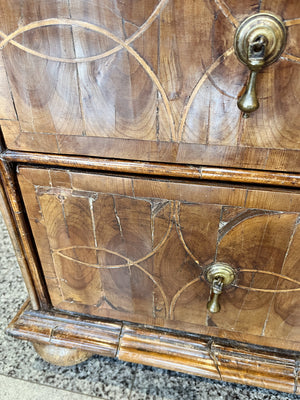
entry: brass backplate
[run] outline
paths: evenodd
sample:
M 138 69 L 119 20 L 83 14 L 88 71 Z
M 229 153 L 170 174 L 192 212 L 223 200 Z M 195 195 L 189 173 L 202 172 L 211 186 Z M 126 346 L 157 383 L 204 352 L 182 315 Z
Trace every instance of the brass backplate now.
M 267 39 L 267 43 L 265 51 L 264 66 L 268 66 L 277 60 L 280 56 L 286 44 L 286 28 L 281 18 L 271 13 L 264 12 L 253 15 L 244 20 L 238 28 L 235 35 L 234 44 L 235 52 L 238 58 L 243 64 L 248 65 L 248 54 L 249 44 L 255 42 L 258 38 L 263 36 Z
M 211 284 L 212 284 L 215 278 L 219 277 L 223 278 L 223 282 L 224 286 L 226 286 L 232 284 L 236 278 L 236 273 L 234 269 L 229 265 L 225 263 L 219 262 L 212 264 L 207 267 L 204 272 L 205 279 Z

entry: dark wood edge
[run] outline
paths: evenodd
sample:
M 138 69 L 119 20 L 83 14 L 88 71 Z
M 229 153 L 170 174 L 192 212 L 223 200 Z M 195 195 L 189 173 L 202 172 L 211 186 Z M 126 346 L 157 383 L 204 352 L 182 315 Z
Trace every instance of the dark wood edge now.
M 138 174 L 179 178 L 202 180 L 237 182 L 245 184 L 257 184 L 281 186 L 300 188 L 300 174 L 240 169 L 202 166 L 192 166 L 173 164 L 150 162 L 130 161 L 111 159 L 76 156 L 53 155 L 7 150 L 2 154 L 3 159 L 9 162 L 14 162 L 47 166 L 77 168 L 91 170 L 107 171 L 121 173 Z
M 33 308 L 37 310 L 40 307 L 38 297 L 34 285 L 33 281 L 33 277 L 31 273 L 29 264 L 27 259 L 25 250 L 24 249 L 22 237 L 19 232 L 16 219 L 14 217 L 14 212 L 11 207 L 9 199 L 5 190 L 5 186 L 3 182 L 4 177 L 2 172 L 4 168 L 0 159 L 0 211 L 7 227 L 19 266 L 27 289 Z
M 27 218 L 27 214 L 23 203 L 22 198 L 16 178 L 16 170 L 12 164 L 6 161 L 0 155 L 0 177 L 2 188 L 0 194 L 4 202 L 6 201 L 8 207 L 4 207 L 4 218 L 17 254 L 20 253 L 22 259 L 19 263 L 25 283 L 35 309 L 44 308 L 49 308 L 50 302 L 48 293 L 40 265 L 34 241 Z M 20 256 L 17 260 L 20 261 Z
M 55 345 L 70 348 L 75 348 L 97 354 L 114 357 L 124 361 L 134 362 L 214 379 L 250 385 L 292 393 L 298 393 L 299 389 L 297 376 L 298 372 L 298 361 L 299 353 L 282 351 L 227 340 L 215 339 L 202 335 L 188 334 L 157 328 L 150 328 L 139 325 L 77 316 L 54 311 L 45 312 L 32 310 L 28 301 L 10 324 L 6 332 L 12 336 L 37 343 Z
M 26 302 L 13 320 L 12 320 L 7 329 L 8 334 L 17 338 L 42 344 L 53 345 L 69 348 L 75 348 L 97 354 L 108 356 L 115 357 L 117 352 L 121 327 L 121 323 L 115 322 L 105 322 L 85 317 L 84 319 L 73 315 L 67 315 L 57 312 L 45 312 L 32 310 L 30 303 Z

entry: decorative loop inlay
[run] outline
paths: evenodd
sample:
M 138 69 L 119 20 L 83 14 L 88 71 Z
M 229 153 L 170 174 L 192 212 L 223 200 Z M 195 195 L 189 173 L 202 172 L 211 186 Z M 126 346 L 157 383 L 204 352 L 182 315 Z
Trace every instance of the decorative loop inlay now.
M 0 44 L 0 49 L 4 49 L 9 44 L 14 46 L 27 53 L 48 61 L 65 63 L 70 64 L 89 63 L 109 57 L 121 50 L 126 50 L 136 60 L 146 73 L 156 87 L 161 97 L 167 116 L 169 132 L 171 141 L 179 142 L 183 140 L 185 132 L 186 122 L 194 101 L 200 89 L 208 78 L 211 82 L 221 94 L 236 99 L 237 93 L 231 94 L 221 88 L 216 86 L 211 77 L 212 72 L 227 58 L 233 54 L 233 47 L 228 49 L 208 66 L 205 69 L 204 73 L 199 77 L 198 82 L 187 97 L 185 101 L 176 112 L 181 117 L 177 120 L 175 117 L 175 111 L 171 103 L 171 99 L 166 88 L 161 80 L 160 73 L 155 73 L 149 62 L 136 51 L 131 45 L 147 31 L 160 16 L 167 5 L 171 7 L 169 0 L 160 0 L 150 15 L 146 20 L 131 36 L 124 40 L 108 30 L 95 24 L 78 19 L 66 18 L 48 18 L 35 21 L 23 26 L 18 27 L 15 31 L 8 34 L 0 31 L 0 37 L 3 39 Z M 68 58 L 49 55 L 30 48 L 17 41 L 16 38 L 24 33 L 50 26 L 63 26 L 76 27 L 97 33 L 115 42 L 116 46 L 111 49 L 92 56 Z M 233 14 L 225 0 L 215 0 L 215 5 L 233 27 L 237 28 L 240 22 Z M 286 61 L 296 63 L 300 63 L 300 58 L 292 54 L 284 53 L 280 59 Z M 291 27 L 299 24 L 300 19 L 296 18 L 285 21 L 287 27 Z
M 53 250 L 52 254 L 88 268 L 107 269 L 107 270 L 114 269 L 136 267 L 148 277 L 158 289 L 163 299 L 166 318 L 173 319 L 177 301 L 183 293 L 193 285 L 200 281 L 203 273 L 203 265 L 192 252 L 187 244 L 182 231 L 180 219 L 180 201 L 170 201 L 170 207 L 169 224 L 164 236 L 151 252 L 136 260 L 131 259 L 118 252 L 110 250 L 106 248 L 89 246 L 72 246 Z M 159 252 L 159 251 L 171 239 L 171 232 L 175 230 L 178 236 L 179 240 L 187 254 L 199 268 L 199 276 L 187 283 L 175 293 L 173 297 L 168 302 L 168 297 L 163 288 L 163 284 L 140 264 L 149 259 Z M 295 284 L 297 287 L 286 289 L 281 289 L 273 288 L 269 289 L 259 288 L 252 286 L 246 286 L 236 283 L 232 286 L 249 291 L 271 293 L 287 293 L 300 291 L 300 282 L 287 276 L 270 271 L 255 269 L 240 268 L 238 273 L 251 273 L 257 275 L 269 275 Z M 73 257 L 65 253 L 72 250 L 89 250 L 93 253 L 98 252 L 119 257 L 124 263 L 109 265 L 89 263 L 78 258 L 78 256 Z M 247 219 L 241 219 L 238 216 L 236 224 L 232 224 L 232 229 L 239 225 L 244 223 Z M 251 218 L 260 218 L 259 209 L 258 214 L 249 216 Z M 270 212 L 270 216 L 277 214 Z M 222 243 L 222 236 L 220 240 Z

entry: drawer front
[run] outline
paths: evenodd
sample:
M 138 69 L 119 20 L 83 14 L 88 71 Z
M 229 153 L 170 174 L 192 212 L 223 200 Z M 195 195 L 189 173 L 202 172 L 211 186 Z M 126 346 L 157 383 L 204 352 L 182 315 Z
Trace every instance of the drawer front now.
M 20 186 L 53 306 L 57 309 L 169 328 L 220 336 L 278 347 L 299 348 L 300 302 L 300 194 L 296 192 L 200 184 L 188 182 L 155 180 L 48 169 L 20 167 L 18 175 Z M 204 268 L 215 262 L 222 262 L 231 265 L 237 273 L 237 281 L 220 295 L 221 311 L 214 314 L 207 310 L 210 289 L 204 277 Z
M 292 171 L 300 171 L 299 56 L 299 0 L 258 1 L 222 0 L 138 0 L 113 1 L 43 0 L 38 1 L 2 0 L 1 4 L 0 27 L 2 54 L 0 60 L 0 91 L 2 128 L 7 146 L 11 149 L 51 153 L 76 154 L 129 159 Z M 249 119 L 242 118 L 236 101 L 247 79 L 249 69 L 238 61 L 233 49 L 234 34 L 241 21 L 260 10 L 267 10 L 280 16 L 286 24 L 288 35 L 286 48 L 281 58 L 259 74 L 257 85 L 260 107 Z

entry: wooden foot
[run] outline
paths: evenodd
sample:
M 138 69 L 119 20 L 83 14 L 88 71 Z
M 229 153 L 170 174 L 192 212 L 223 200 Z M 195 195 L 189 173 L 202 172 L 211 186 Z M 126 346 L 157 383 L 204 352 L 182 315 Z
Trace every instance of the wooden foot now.
M 81 363 L 81 362 L 85 361 L 94 354 L 83 350 L 66 348 L 53 345 L 33 343 L 34 348 L 41 358 L 50 363 L 55 365 L 62 366 L 70 366 Z

